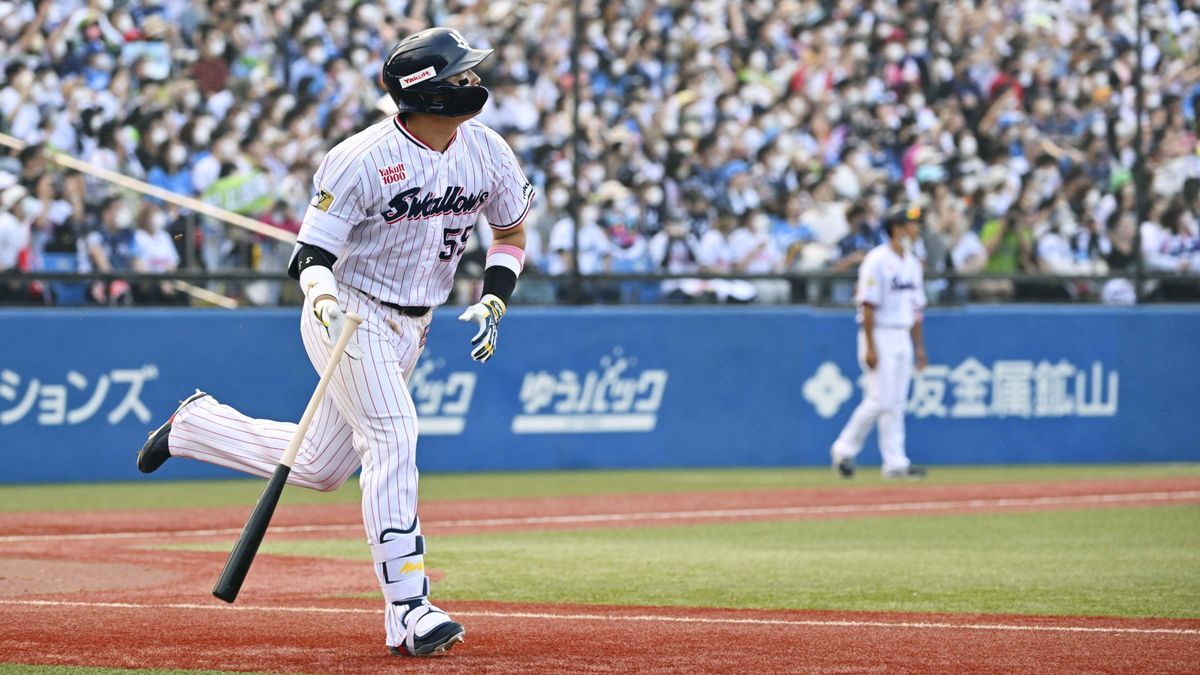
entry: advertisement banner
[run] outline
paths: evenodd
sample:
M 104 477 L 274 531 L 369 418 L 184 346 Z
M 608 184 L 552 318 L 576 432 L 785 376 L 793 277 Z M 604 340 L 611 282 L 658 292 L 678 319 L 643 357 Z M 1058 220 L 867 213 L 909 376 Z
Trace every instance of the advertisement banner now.
M 485 365 L 470 361 L 468 341 L 475 328 L 456 321 L 456 308 L 436 311 L 426 348 L 409 383 L 419 422 L 418 464 L 424 472 L 585 468 L 827 465 L 829 447 L 861 397 L 861 370 L 855 359 L 855 322 L 850 312 L 804 308 L 514 308 L 502 325 L 497 355 Z M 1187 414 L 1200 377 L 1200 359 L 1193 343 L 1200 330 L 1200 311 L 1195 308 L 1083 308 L 1008 306 L 932 311 L 925 322 L 930 365 L 914 375 L 907 406 L 907 448 L 913 461 L 924 465 L 1200 461 L 1200 427 Z M 254 417 L 297 421 L 318 378 L 299 341 L 298 310 L 5 310 L 0 342 L 0 483 L 136 479 L 134 457 L 144 440 L 196 387 Z M 195 461 L 171 461 L 156 475 L 169 478 L 236 475 Z M 874 433 L 859 459 L 866 466 L 880 461 Z

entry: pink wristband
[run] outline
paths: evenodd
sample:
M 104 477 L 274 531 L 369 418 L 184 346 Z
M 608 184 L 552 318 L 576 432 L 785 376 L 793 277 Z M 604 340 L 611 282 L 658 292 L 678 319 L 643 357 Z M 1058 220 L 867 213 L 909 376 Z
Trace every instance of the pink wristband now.
M 517 275 L 521 273 L 525 256 L 525 252 L 519 246 L 500 244 L 491 246 L 488 251 L 485 264 L 485 269 L 489 267 L 498 266 L 507 268 Z

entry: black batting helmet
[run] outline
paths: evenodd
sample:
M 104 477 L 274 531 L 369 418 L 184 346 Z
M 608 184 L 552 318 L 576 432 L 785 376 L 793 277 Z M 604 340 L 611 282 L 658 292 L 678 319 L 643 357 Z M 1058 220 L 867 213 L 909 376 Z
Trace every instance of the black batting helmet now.
M 444 28 L 431 28 L 411 35 L 400 41 L 389 53 L 383 65 L 381 77 L 383 83 L 401 112 L 417 112 L 448 116 L 462 116 L 479 112 L 487 101 L 490 92 L 482 86 L 465 87 L 449 83 L 449 78 L 473 68 L 491 54 L 492 50 L 474 50 L 457 31 Z
M 923 212 L 920 206 L 915 204 L 898 204 L 890 209 L 885 217 L 884 224 L 886 230 L 890 235 L 894 227 L 912 222 L 920 224 L 923 220 Z

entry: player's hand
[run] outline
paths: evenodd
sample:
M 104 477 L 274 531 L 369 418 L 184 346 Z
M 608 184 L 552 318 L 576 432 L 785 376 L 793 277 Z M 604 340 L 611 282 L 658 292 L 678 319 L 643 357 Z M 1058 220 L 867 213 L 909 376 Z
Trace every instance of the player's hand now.
M 470 354 L 473 359 L 482 363 L 487 361 L 494 353 L 498 335 L 498 323 L 506 312 L 505 303 L 495 295 L 489 294 L 482 297 L 479 302 L 467 308 L 459 318 L 460 321 L 475 321 L 480 328 L 470 341 L 474 348 Z
M 874 346 L 868 343 L 864 358 L 865 363 L 868 369 L 874 370 L 878 363 L 877 354 Z
M 928 365 L 928 361 L 926 352 L 923 348 L 916 351 L 916 370 L 922 370 Z
M 345 314 L 333 297 L 328 295 L 323 295 L 314 302 L 314 312 L 318 320 L 324 328 L 326 340 L 330 346 L 335 345 L 342 332 L 345 322 Z M 357 341 L 356 337 L 352 336 L 346 347 L 345 354 L 353 360 L 360 360 L 364 354 Z

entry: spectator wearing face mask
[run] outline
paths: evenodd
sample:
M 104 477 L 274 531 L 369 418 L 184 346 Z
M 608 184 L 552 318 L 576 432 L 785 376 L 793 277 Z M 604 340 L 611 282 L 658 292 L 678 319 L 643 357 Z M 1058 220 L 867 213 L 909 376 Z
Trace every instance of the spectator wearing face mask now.
M 631 207 L 629 218 L 634 221 L 637 231 L 650 233 L 657 232 L 661 227 L 661 219 L 665 197 L 662 187 L 657 184 L 645 184 L 638 193 L 636 204 Z
M 91 265 L 98 272 L 109 274 L 133 270 L 132 263 L 134 254 L 133 213 L 121 197 L 114 196 L 103 201 L 100 206 L 97 227 L 87 236 L 86 245 Z M 96 281 L 91 288 L 91 298 L 98 304 L 126 305 L 132 303 L 132 293 L 128 282 L 118 279 L 107 281 Z
M 716 212 L 711 203 L 699 189 L 689 189 L 684 192 L 683 199 L 685 210 L 684 217 L 688 231 L 698 237 L 709 229 L 717 219 Z
M 45 249 L 65 253 L 75 253 L 78 258 L 86 259 L 86 255 L 83 251 L 83 240 L 86 235 L 88 213 L 98 205 L 98 194 L 88 191 L 85 175 L 72 169 L 62 173 L 62 186 L 56 192 L 52 217 L 57 221 L 53 236 L 45 245 Z M 80 260 L 76 267 L 87 269 L 86 260 Z
M 187 149 L 181 142 L 173 141 L 162 145 L 155 164 L 148 173 L 147 180 L 150 184 L 181 195 L 193 196 L 193 179 L 190 167 L 187 165 L 188 155 Z M 151 203 L 162 204 L 161 200 L 150 198 Z
M 994 274 L 1016 273 L 1032 271 L 1036 268 L 1034 253 L 1036 242 L 1032 224 L 1040 217 L 1036 211 L 1025 211 L 1015 207 L 1003 216 L 987 221 L 980 232 L 980 240 L 989 258 L 982 271 Z M 973 282 L 973 291 L 978 297 L 988 299 L 1012 299 L 1016 285 L 1009 279 L 988 279 Z
M 867 253 L 884 242 L 885 238 L 880 221 L 871 219 L 867 211 L 863 206 L 856 204 L 851 206 L 847 213 L 848 222 L 852 223 L 853 228 L 851 232 L 838 241 L 838 257 L 833 263 L 831 269 L 836 272 L 855 270 Z
M 30 242 L 30 230 L 23 203 L 28 198 L 28 191 L 20 184 L 11 184 L 0 192 L 0 272 L 19 269 L 18 265 L 23 251 L 27 250 Z M 12 300 L 15 289 L 10 285 L 0 285 L 0 296 Z
M 880 220 L 872 218 L 867 209 L 862 204 L 853 204 L 847 212 L 847 218 L 853 229 L 838 241 L 836 257 L 832 261 L 829 269 L 836 273 L 846 273 L 856 270 L 868 252 L 885 242 L 886 238 Z M 830 298 L 835 303 L 843 304 L 851 302 L 854 294 L 854 282 L 849 280 L 831 280 L 830 285 Z
M 276 200 L 273 206 L 268 212 L 263 214 L 259 219 L 262 223 L 294 233 L 298 233 L 301 226 L 301 221 L 291 206 L 284 200 Z
M 0 235 L 0 270 L 25 271 L 36 268 L 32 261 L 35 256 L 34 246 L 36 242 L 38 221 L 44 219 L 44 209 L 40 201 L 21 185 L 13 185 L 0 194 L 0 204 L 11 204 L 6 210 L 14 217 Z M 38 282 L 27 283 L 18 279 L 8 282 L 0 282 L 0 296 L 17 303 L 26 303 L 44 300 L 44 287 Z
M 1200 239 L 1195 220 L 1181 198 L 1177 198 L 1161 210 L 1157 226 L 1152 222 L 1143 225 L 1142 246 L 1148 269 L 1161 272 L 1172 272 L 1179 275 L 1194 275 L 1200 272 Z M 1193 300 L 1198 297 L 1197 288 L 1190 284 L 1180 284 L 1171 279 L 1163 279 L 1157 293 L 1165 300 Z
M 33 190 L 38 180 L 43 176 L 47 174 L 48 164 L 45 153 L 45 147 L 40 144 L 31 144 L 19 151 L 18 156 L 21 168 L 19 180 L 27 189 Z
M 609 267 L 610 244 L 606 233 L 599 223 L 599 211 L 594 205 L 588 205 L 580 209 L 580 225 L 578 229 L 570 215 L 565 214 L 552 226 L 548 240 L 547 273 L 553 276 L 564 276 L 573 273 L 577 256 L 579 273 L 583 275 L 603 274 Z M 563 283 L 558 286 L 556 295 L 560 302 L 570 300 L 572 291 L 571 284 Z M 585 285 L 583 292 L 586 300 L 592 300 L 595 293 L 590 287 Z M 578 253 L 574 252 L 578 235 Z
M 802 248 L 802 271 L 825 268 L 829 253 L 853 226 L 840 216 L 851 203 L 867 203 L 879 180 L 914 190 L 945 184 L 951 200 L 971 200 L 970 223 L 954 236 L 931 219 L 930 234 L 944 237 L 949 251 L 1013 209 L 1024 181 L 1041 202 L 1071 189 L 1071 174 L 1083 176 L 1105 207 L 1094 215 L 1102 225 L 1137 207 L 1131 197 L 1135 24 L 1104 3 L 1058 3 L 1048 27 L 1041 9 L 1027 3 L 874 3 L 859 11 L 826 13 L 811 27 L 792 3 L 763 4 L 744 16 L 730 3 L 698 0 L 682 13 L 639 2 L 615 3 L 584 19 L 578 126 L 574 125 L 570 49 L 580 41 L 573 25 L 542 0 L 519 3 L 515 12 L 498 12 L 486 2 L 412 3 L 406 17 L 387 17 L 381 3 L 365 2 L 116 3 L 111 0 L 0 3 L 0 42 L 7 48 L 0 88 L 0 128 L 29 142 L 45 141 L 100 167 L 141 178 L 154 169 L 164 144 L 182 142 L 198 195 L 221 177 L 222 164 L 268 170 L 268 205 L 283 197 L 301 214 L 312 186 L 292 186 L 291 173 L 311 176 L 310 162 L 362 124 L 387 117 L 374 81 L 387 46 L 443 13 L 471 41 L 505 50 L 494 85 L 512 93 L 483 110 L 483 119 L 505 132 L 539 187 L 559 180 L 585 196 L 612 180 L 635 192 L 641 213 L 636 229 L 648 237 L 662 227 L 657 218 L 684 208 L 696 238 L 713 226 L 717 212 L 779 211 L 787 196 L 811 189 L 817 199 L 802 219 L 816 239 Z M 1200 65 L 1200 21 L 1195 3 L 1147 0 L 1144 17 L 1149 34 L 1142 81 L 1149 120 L 1145 142 L 1154 200 L 1165 204 L 1200 177 L 1195 147 L 1200 111 L 1195 73 Z M 577 176 L 562 149 L 575 147 L 583 161 Z M 187 133 L 184 122 L 208 118 L 206 134 Z M 943 257 L 927 238 L 933 273 Z M 1198 213 L 1200 193 L 1193 186 L 1188 211 Z M 154 105 L 167 106 L 161 122 L 148 113 Z M 977 261 L 975 246 L 966 246 L 962 260 Z M 108 192 L 108 184 L 89 182 L 89 189 Z M 831 189 L 813 186 L 818 175 Z
M 230 163 L 236 168 L 241 157 L 240 144 L 240 134 L 231 125 L 223 123 L 218 125 L 212 137 L 213 141 L 211 151 L 198 156 L 192 168 L 192 186 L 196 194 L 202 194 L 206 191 L 221 177 L 223 166 Z
M 158 274 L 165 274 L 175 271 L 179 265 L 180 259 L 172 238 L 166 230 L 168 215 L 162 207 L 148 202 L 144 202 L 137 216 L 137 229 L 133 232 L 130 265 L 133 270 L 141 273 Z M 143 282 L 137 285 L 137 297 L 139 301 L 148 304 L 161 304 L 174 302 L 178 295 L 172 282 L 166 279 L 156 282 Z
M 95 143 L 90 150 L 82 154 L 82 159 L 94 167 L 109 171 L 120 171 L 126 163 L 125 145 L 118 139 L 119 129 L 115 122 L 109 121 L 101 124 L 97 132 Z M 86 180 L 90 190 L 99 192 L 107 189 L 108 183 L 89 176 Z
M 193 63 L 190 70 L 190 75 L 195 81 L 201 93 L 205 95 L 215 94 L 225 89 L 230 72 L 229 62 L 226 56 L 227 43 L 223 35 L 214 26 L 207 26 L 201 29 L 199 45 L 200 55 Z
M 697 252 L 700 271 L 711 274 L 730 275 L 734 274 L 734 254 L 729 241 L 730 236 L 737 228 L 737 219 L 731 215 L 726 215 L 717 219 L 716 223 L 700 237 Z M 719 302 L 742 303 L 752 303 L 757 296 L 757 289 L 748 281 L 731 278 L 729 279 L 709 279 L 710 286 Z
M 609 271 L 618 274 L 640 274 L 649 272 L 650 266 L 647 240 L 638 229 L 636 220 L 629 218 L 616 218 L 607 228 L 609 243 Z M 621 302 L 635 302 L 652 297 L 654 290 L 644 282 L 630 282 L 617 283 L 618 295 L 613 300 Z
M 807 245 L 813 242 L 815 238 L 813 232 L 802 220 L 806 194 L 796 193 L 788 196 L 782 213 L 775 217 L 772 224 L 774 238 L 783 255 L 783 271 L 797 271 L 805 269 L 804 250 Z
M 730 212 L 736 216 L 741 216 L 752 210 L 757 209 L 762 206 L 762 200 L 752 181 L 749 172 L 745 170 L 739 170 L 729 178 L 727 190 L 723 196 L 722 205 Z
M 54 251 L 63 250 L 72 252 L 76 250 L 77 231 L 74 221 L 74 210 L 70 202 L 62 198 L 62 188 L 59 184 L 59 174 L 48 172 L 36 178 L 33 190 L 33 199 L 29 202 L 31 209 L 30 227 L 32 240 L 30 254 L 30 267 L 35 270 L 44 269 L 42 257 L 48 248 Z M 79 181 L 72 180 L 77 186 Z
M 131 160 L 136 158 L 136 163 L 132 162 L 126 167 L 126 171 L 133 173 L 140 178 L 146 176 L 149 169 L 156 165 L 164 147 L 171 138 L 172 132 L 169 120 L 163 111 L 155 109 L 137 115 L 136 119 L 139 130 L 138 140 Z
M 814 233 L 816 240 L 828 246 L 835 246 L 851 230 L 846 214 L 848 204 L 838 199 L 828 178 L 821 178 L 812 188 L 813 200 L 801 218 L 807 223 Z
M 1037 257 L 1038 267 L 1049 274 L 1074 274 L 1079 270 L 1075 263 L 1075 252 L 1072 246 L 1072 241 L 1078 231 L 1075 221 L 1069 220 L 1063 221 L 1052 216 L 1049 227 L 1044 228 L 1037 241 Z
M 526 230 L 525 258 L 523 272 L 528 278 L 522 280 L 515 293 L 522 303 L 535 304 L 553 304 L 555 300 L 555 290 L 553 282 L 545 278 L 547 259 L 544 239 L 541 229 L 535 224 L 530 223 Z M 486 251 L 487 246 L 481 236 L 477 238 L 476 245 L 481 251 Z M 473 300 L 475 296 L 471 294 L 463 303 Z M 472 286 L 472 293 L 476 293 L 476 289 Z M 481 229 L 486 232 L 489 227 Z M 527 218 L 527 223 L 532 219 Z
M 672 274 L 687 274 L 701 271 L 698 253 L 699 243 L 696 238 L 682 221 L 673 218 L 667 220 L 662 230 L 653 236 L 648 244 L 652 268 Z M 662 297 L 670 302 L 693 302 L 710 292 L 709 286 L 703 279 L 670 279 L 661 283 Z
M 75 49 L 88 53 L 107 51 L 109 46 L 120 45 L 124 39 L 120 31 L 112 25 L 109 16 L 113 8 L 113 0 L 89 0 L 76 10 L 64 22 L 68 29 L 72 28 L 78 33 L 72 36 L 77 45 Z
M 21 59 L 14 59 L 7 64 L 4 70 L 4 86 L 0 90 L 0 117 L 7 122 L 7 133 L 25 140 L 32 140 L 41 122 L 37 99 L 33 88 L 35 77 L 34 71 Z
M 729 237 L 729 246 L 732 256 L 732 268 L 735 273 L 762 275 L 776 274 L 783 271 L 783 255 L 773 236 L 769 216 L 761 210 L 755 210 L 748 213 L 741 226 L 732 232 Z M 786 282 L 781 280 L 757 279 L 751 282 L 757 290 L 756 296 L 759 302 L 773 303 L 786 302 L 790 297 L 790 288 Z
M 304 91 L 299 91 L 296 95 L 311 94 L 321 91 L 325 85 L 325 64 L 328 59 L 329 54 L 322 39 L 315 36 L 306 39 L 303 44 L 304 50 L 301 58 L 292 64 L 288 72 L 288 81 L 291 87 L 296 88 L 307 80 L 308 84 Z
M 27 269 L 41 269 L 40 257 L 46 243 L 54 238 L 55 231 L 66 219 L 70 214 L 70 206 L 59 199 L 55 184 L 56 175 L 52 173 L 44 173 L 34 179 L 30 196 L 23 200 L 24 213 L 30 228 L 31 244 L 28 252 Z
M 1129 211 L 1118 214 L 1114 214 L 1107 230 L 1109 240 L 1111 244 L 1104 256 L 1104 261 L 1110 271 L 1126 271 L 1134 269 L 1137 259 L 1137 251 L 1135 245 L 1135 237 L 1137 230 L 1136 216 Z M 1130 279 L 1110 279 L 1102 285 L 1101 298 L 1106 304 L 1131 305 L 1137 301 L 1136 289 Z
M 1092 271 L 1078 259 L 1075 248 L 1075 241 L 1078 234 L 1078 224 L 1071 216 L 1058 212 L 1052 212 L 1036 241 L 1036 260 L 1039 270 L 1048 274 L 1065 275 L 1089 273 Z M 1041 286 L 1038 290 L 1039 297 L 1046 299 L 1073 299 L 1080 289 L 1074 281 L 1061 284 L 1052 283 Z

